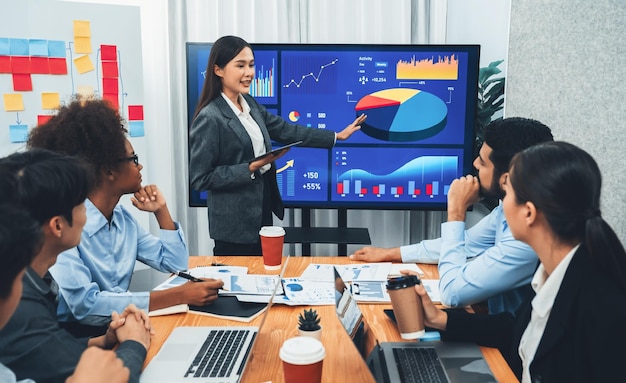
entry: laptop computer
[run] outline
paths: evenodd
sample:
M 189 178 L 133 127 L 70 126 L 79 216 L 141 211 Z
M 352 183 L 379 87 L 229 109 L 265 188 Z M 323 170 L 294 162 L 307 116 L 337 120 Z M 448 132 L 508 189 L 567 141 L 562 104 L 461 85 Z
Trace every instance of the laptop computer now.
M 204 383 L 236 383 L 240 380 L 258 335 L 266 320 L 275 295 L 290 257 L 287 257 L 273 292 L 258 327 L 252 326 L 185 326 L 175 328 L 170 334 L 155 357 L 150 362 L 140 376 L 140 383 L 187 383 L 191 382 Z
M 458 382 L 469 383 L 496 382 L 478 346 L 472 343 L 443 342 L 439 341 L 417 342 L 385 342 L 378 344 L 370 353 L 366 360 L 367 365 L 378 383 L 415 382 L 445 382 L 454 383 Z M 350 299 L 351 294 L 350 285 L 344 281 L 335 267 L 336 311 L 340 321 L 354 340 L 355 327 L 363 327 L 357 322 L 366 322 L 354 298 Z M 342 317 L 342 313 L 350 313 Z

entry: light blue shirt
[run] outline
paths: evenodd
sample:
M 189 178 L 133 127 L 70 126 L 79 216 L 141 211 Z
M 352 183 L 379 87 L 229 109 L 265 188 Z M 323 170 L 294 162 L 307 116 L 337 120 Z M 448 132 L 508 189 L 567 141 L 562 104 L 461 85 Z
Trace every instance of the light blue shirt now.
M 538 257 L 528 245 L 514 239 L 506 221 L 501 204 L 489 214 L 469 229 L 465 231 L 465 223 L 460 221 L 446 222 L 441 225 L 442 236 L 438 239 L 421 241 L 420 243 L 401 247 L 402 262 L 439 263 L 441 304 L 452 307 L 465 306 L 487 300 L 490 313 L 510 312 L 514 313 L 524 299 L 529 289 L 529 284 L 538 264 Z
M 188 269 L 188 251 L 184 236 L 179 224 L 175 222 L 177 230 L 161 230 L 159 238 L 149 233 L 140 226 L 128 210 L 119 204 L 115 207 L 110 226 L 108 221 L 88 198 L 85 202 L 87 221 L 83 229 L 79 245 L 60 254 L 55 265 L 50 268 L 50 272 L 59 285 L 59 304 L 57 312 L 59 321 L 82 320 L 87 317 L 91 317 L 82 323 L 95 324 L 108 323 L 112 311 L 121 312 L 128 304 L 133 303 L 139 308 L 148 311 L 149 307 L 149 292 L 128 292 L 136 259 L 163 273 Z
M 18 382 L 14 373 L 9 369 L 5 366 L 0 363 L 0 382 L 5 383 L 35 383 L 33 380 L 29 379 L 21 380 Z

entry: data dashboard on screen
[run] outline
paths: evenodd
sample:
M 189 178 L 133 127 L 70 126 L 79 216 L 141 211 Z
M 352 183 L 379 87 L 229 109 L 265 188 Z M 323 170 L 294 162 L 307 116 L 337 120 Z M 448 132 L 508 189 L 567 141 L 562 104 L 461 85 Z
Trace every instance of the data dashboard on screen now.
M 332 149 L 295 147 L 275 162 L 278 185 L 286 207 L 436 210 L 445 209 L 449 185 L 454 179 L 471 171 L 473 157 L 474 125 L 476 111 L 479 56 L 479 45 L 362 45 L 312 44 L 252 44 L 255 60 L 255 77 L 249 93 L 271 112 L 294 124 L 339 132 L 363 112 L 368 118 L 360 130 L 344 141 L 338 141 Z M 192 118 L 204 81 L 211 43 L 187 43 L 188 114 Z M 190 206 L 206 206 L 206 191 L 195 191 L 190 189 Z M 286 143 L 272 142 L 275 147 Z

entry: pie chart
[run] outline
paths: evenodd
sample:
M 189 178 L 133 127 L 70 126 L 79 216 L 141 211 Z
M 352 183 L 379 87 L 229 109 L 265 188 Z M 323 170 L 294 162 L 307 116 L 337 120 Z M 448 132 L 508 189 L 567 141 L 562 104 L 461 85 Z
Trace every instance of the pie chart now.
M 394 88 L 379 91 L 366 95 L 358 101 L 355 108 L 357 116 L 364 112 L 368 117 L 360 129 L 366 134 L 381 140 L 397 142 L 407 142 L 425 139 L 433 136 L 440 132 L 446 125 L 448 111 L 445 102 L 433 94 L 415 89 L 401 88 Z
M 300 118 L 300 113 L 296 111 L 291 111 L 289 114 L 289 120 L 293 122 L 297 122 Z

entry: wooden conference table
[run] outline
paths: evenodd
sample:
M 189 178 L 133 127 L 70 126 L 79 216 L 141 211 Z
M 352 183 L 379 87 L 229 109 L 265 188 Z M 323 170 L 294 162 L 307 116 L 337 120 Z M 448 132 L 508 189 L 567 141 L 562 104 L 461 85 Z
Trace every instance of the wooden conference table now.
M 278 383 L 284 381 L 279 351 L 284 340 L 297 335 L 297 317 L 304 307 L 276 304 L 271 307 L 267 320 L 260 333 L 241 381 L 254 383 L 269 382 Z M 334 306 L 328 306 L 316 306 L 322 325 L 322 342 L 325 346 L 326 356 L 323 365 L 323 382 L 375 382 L 362 356 L 340 323 L 334 311 Z M 150 318 L 156 331 L 147 354 L 146 364 L 154 357 L 171 331 L 177 326 L 259 326 L 262 315 L 248 323 L 192 314 L 174 314 Z M 359 304 L 366 323 L 365 347 L 368 354 L 377 341 L 403 341 L 394 323 L 382 311 L 391 308 L 391 304 Z M 225 257 L 201 256 L 190 257 L 189 267 L 212 265 L 213 261 L 224 265 L 247 266 L 249 274 L 276 274 L 280 271 L 266 272 L 263 266 L 262 257 L 238 256 Z M 331 264 L 347 264 L 353 262 L 347 257 L 290 257 L 284 277 L 298 277 L 310 263 Z M 519 382 L 516 378 L 497 349 L 480 347 L 498 382 Z M 437 265 L 419 265 L 425 273 L 425 279 L 437 279 Z

